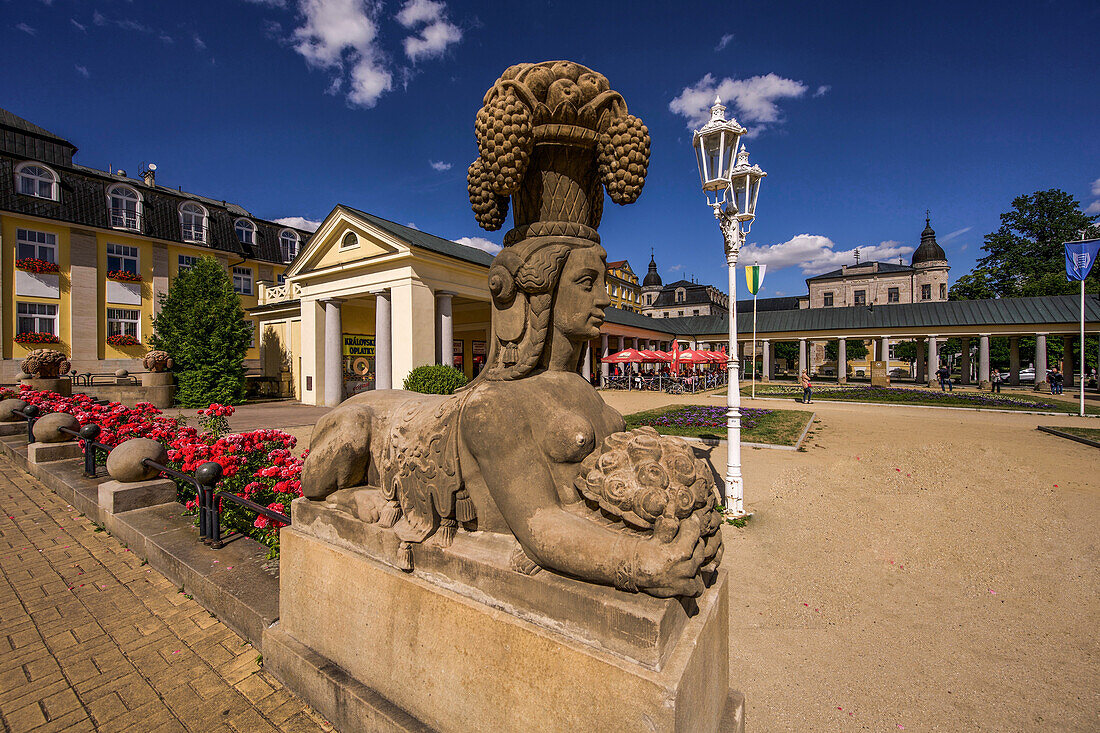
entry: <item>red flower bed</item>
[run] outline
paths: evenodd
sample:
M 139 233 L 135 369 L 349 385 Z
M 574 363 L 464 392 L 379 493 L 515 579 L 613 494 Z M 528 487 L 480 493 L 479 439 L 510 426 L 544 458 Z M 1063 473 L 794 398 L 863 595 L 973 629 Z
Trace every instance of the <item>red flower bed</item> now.
M 15 335 L 13 340 L 17 343 L 24 344 L 59 343 L 60 339 L 56 336 L 52 334 L 43 332 L 23 332 Z
M 31 257 L 32 258 L 25 258 L 17 259 L 15 265 L 16 269 L 39 274 L 54 273 L 60 272 L 57 264 L 40 259 Z
M 115 334 L 107 337 L 106 342 L 111 345 L 120 347 L 140 345 L 141 342 L 134 336 L 127 334 Z
M 74 415 L 81 424 L 96 423 L 101 427 L 99 442 L 112 447 L 130 438 L 147 437 L 161 442 L 168 450 L 169 468 L 192 474 L 203 462 L 216 461 L 223 467 L 223 478 L 217 490 L 233 493 L 287 514 L 292 500 L 302 495 L 300 477 L 303 462 L 308 451 L 299 456 L 291 454 L 297 439 L 279 430 L 271 429 L 222 434 L 188 425 L 181 419 L 167 417 L 149 403 L 139 403 L 133 408 L 117 403 L 98 406 L 90 396 L 79 394 L 66 398 L 50 392 L 35 391 L 23 387 L 17 397 L 38 407 L 44 412 L 64 412 Z M 223 528 L 249 536 L 271 548 L 273 557 L 278 551 L 280 523 L 261 518 L 237 504 L 221 500 L 220 504 Z M 202 412 L 200 423 L 205 429 L 210 416 L 224 422 L 210 426 L 217 430 L 227 425 L 226 420 L 233 412 L 233 407 L 214 404 Z M 194 488 L 189 484 L 177 481 L 177 498 L 188 510 L 197 511 Z
M 141 275 L 121 270 L 109 271 L 106 276 L 108 279 L 120 282 L 139 283 L 143 282 Z

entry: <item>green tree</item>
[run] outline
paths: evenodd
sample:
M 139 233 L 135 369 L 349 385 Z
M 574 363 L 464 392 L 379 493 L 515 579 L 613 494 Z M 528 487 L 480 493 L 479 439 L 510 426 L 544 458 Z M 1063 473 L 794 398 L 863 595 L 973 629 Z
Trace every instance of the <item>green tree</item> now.
M 907 362 L 916 362 L 918 351 L 918 345 L 915 340 L 898 342 L 894 346 L 894 351 L 895 357 L 899 360 Z
M 245 394 L 245 376 L 244 359 L 251 337 L 251 331 L 229 277 L 220 264 L 212 257 L 202 257 L 188 269 L 180 272 L 172 283 L 167 295 L 162 296 L 160 313 L 154 317 L 151 343 L 154 348 L 166 351 L 172 356 L 178 386 L 176 401 L 183 407 L 203 407 L 211 403 L 236 404 L 243 401 Z
M 856 360 L 861 360 L 867 357 L 868 351 L 866 344 L 863 340 L 855 339 L 848 339 L 846 342 L 846 356 L 849 361 Z M 825 351 L 826 361 L 837 361 L 839 352 L 838 342 L 835 340 L 826 341 Z
M 1075 294 L 1080 286 L 1065 279 L 1063 242 L 1078 239 L 1083 229 L 1088 237 L 1100 237 L 1100 228 L 1095 223 L 1099 217 L 1083 214 L 1078 202 L 1069 194 L 1057 188 L 1016 197 L 1012 202 L 1012 209 L 1000 216 L 1001 225 L 998 230 L 985 236 L 982 249 L 987 253 L 976 265 L 972 272 L 959 278 L 951 289 L 950 298 L 957 300 L 984 298 Z M 1086 282 L 1086 291 L 1100 292 L 1100 268 L 1095 268 Z

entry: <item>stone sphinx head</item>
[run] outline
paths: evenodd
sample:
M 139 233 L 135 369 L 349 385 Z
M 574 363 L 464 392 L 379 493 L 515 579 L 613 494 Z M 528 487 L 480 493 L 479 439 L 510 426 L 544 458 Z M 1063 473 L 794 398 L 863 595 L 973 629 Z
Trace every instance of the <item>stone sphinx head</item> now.
M 55 379 L 69 372 L 71 368 L 71 364 L 68 358 L 61 352 L 49 349 L 37 349 L 29 352 L 21 364 L 21 371 L 32 378 L 45 379 Z
M 543 364 L 555 330 L 577 344 L 598 335 L 606 305 L 606 259 L 597 231 L 602 214 L 604 189 L 616 204 L 632 204 L 642 192 L 649 158 L 649 132 L 638 118 L 629 114 L 622 96 L 611 89 L 605 76 L 568 60 L 518 64 L 507 69 L 487 93 L 475 124 L 479 155 L 468 170 L 468 190 L 477 221 L 484 229 L 495 230 L 503 226 L 511 197 L 515 227 L 504 236 L 505 247 L 490 267 L 489 286 L 493 299 L 494 341 L 484 379 L 507 380 L 522 378 Z

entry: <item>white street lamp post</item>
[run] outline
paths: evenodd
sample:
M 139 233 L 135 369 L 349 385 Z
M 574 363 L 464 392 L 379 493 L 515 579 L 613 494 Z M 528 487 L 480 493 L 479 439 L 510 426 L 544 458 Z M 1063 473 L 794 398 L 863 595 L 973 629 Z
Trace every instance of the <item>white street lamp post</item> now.
M 739 357 L 737 345 L 736 292 L 737 258 L 754 218 L 760 182 L 767 174 L 757 166 L 748 164 L 748 153 L 743 147 L 738 151 L 740 137 L 746 130 L 735 121 L 725 119 L 725 108 L 717 97 L 711 109 L 711 119 L 699 130 L 694 133 L 693 140 L 703 190 L 722 231 L 728 268 L 730 306 L 729 311 L 729 330 L 727 402 L 727 470 L 721 500 L 728 513 L 738 517 L 745 514 L 740 452 L 740 426 Z M 736 165 L 731 164 L 736 154 Z

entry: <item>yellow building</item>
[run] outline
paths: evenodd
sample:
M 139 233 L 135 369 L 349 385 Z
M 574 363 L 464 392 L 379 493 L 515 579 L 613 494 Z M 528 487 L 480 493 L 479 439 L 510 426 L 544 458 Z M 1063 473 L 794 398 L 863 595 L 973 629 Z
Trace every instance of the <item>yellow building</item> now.
M 627 260 L 620 260 L 607 263 L 607 288 L 613 307 L 634 312 L 639 312 L 641 303 L 641 290 L 637 276 L 632 270 Z
M 216 257 L 230 276 L 245 308 L 257 305 L 260 288 L 277 283 L 288 263 L 308 240 L 310 233 L 257 218 L 237 205 L 156 185 L 156 167 L 151 165 L 135 180 L 122 171 L 104 172 L 74 163 L 75 145 L 0 108 L 0 303 L 2 338 L 0 381 L 13 382 L 23 357 L 34 348 L 54 348 L 67 354 L 78 372 L 111 373 L 120 368 L 141 372 L 159 302 L 178 273 L 203 255 Z M 256 341 L 247 353 L 247 366 L 259 367 L 260 345 Z

